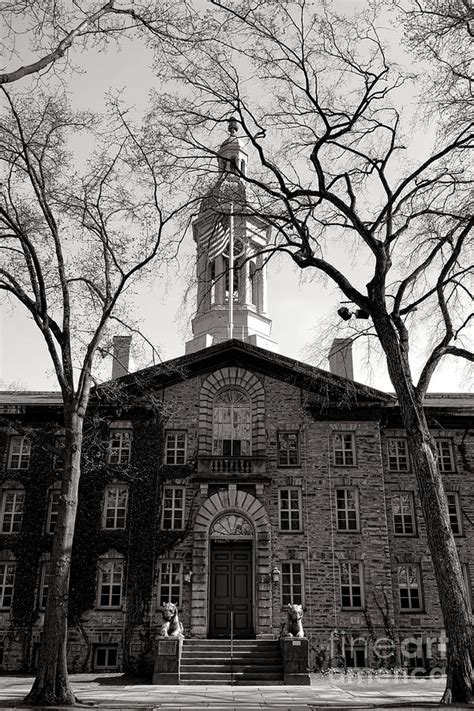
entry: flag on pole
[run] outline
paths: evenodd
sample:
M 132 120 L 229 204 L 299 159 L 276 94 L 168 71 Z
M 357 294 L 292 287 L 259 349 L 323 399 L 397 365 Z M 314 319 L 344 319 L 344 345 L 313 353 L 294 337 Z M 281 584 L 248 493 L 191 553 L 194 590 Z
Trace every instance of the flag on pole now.
M 223 253 L 227 246 L 229 241 L 230 232 L 228 215 L 224 214 L 216 219 L 211 221 L 207 227 L 203 231 L 200 236 L 200 240 L 207 252 L 209 260 L 212 261 L 218 256 Z

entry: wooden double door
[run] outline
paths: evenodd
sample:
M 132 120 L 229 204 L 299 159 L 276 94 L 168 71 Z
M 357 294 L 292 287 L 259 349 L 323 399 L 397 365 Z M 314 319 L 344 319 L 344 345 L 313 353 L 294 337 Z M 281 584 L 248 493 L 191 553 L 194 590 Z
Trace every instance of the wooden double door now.
M 253 621 L 253 586 L 252 541 L 211 541 L 210 560 L 210 615 L 209 638 L 230 638 L 232 627 L 234 638 L 250 638 L 254 636 Z

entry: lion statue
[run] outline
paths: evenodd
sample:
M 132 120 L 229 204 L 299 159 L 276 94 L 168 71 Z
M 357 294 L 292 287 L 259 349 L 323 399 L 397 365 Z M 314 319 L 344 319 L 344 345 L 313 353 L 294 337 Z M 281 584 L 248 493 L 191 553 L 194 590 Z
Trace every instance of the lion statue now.
M 183 626 L 179 619 L 177 606 L 171 602 L 163 603 L 162 610 L 163 623 L 161 627 L 160 634 L 161 637 L 173 637 L 184 638 L 184 633 Z
M 302 623 L 303 611 L 302 605 L 289 603 L 288 605 L 287 622 L 282 624 L 281 637 L 286 638 L 296 637 L 303 638 L 304 636 L 304 632 Z

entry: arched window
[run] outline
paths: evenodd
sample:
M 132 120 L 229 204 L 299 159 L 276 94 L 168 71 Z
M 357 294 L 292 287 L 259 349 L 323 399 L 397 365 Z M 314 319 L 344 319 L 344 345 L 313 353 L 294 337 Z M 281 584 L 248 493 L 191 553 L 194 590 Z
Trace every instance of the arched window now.
M 213 418 L 213 454 L 227 456 L 248 456 L 251 452 L 251 409 L 249 397 L 239 389 L 229 388 L 218 393 L 214 401 Z

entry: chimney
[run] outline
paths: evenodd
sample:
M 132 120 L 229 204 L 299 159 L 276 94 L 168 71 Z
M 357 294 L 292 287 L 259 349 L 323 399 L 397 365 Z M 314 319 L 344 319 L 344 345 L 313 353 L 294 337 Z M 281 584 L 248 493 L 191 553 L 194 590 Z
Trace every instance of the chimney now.
M 118 378 L 129 373 L 129 363 L 130 349 L 132 337 L 130 336 L 113 336 L 113 351 L 112 374 L 112 379 Z
M 329 368 L 331 373 L 353 380 L 354 376 L 353 371 L 352 346 L 352 339 L 348 338 L 335 338 L 331 346 L 328 358 L 329 358 Z

